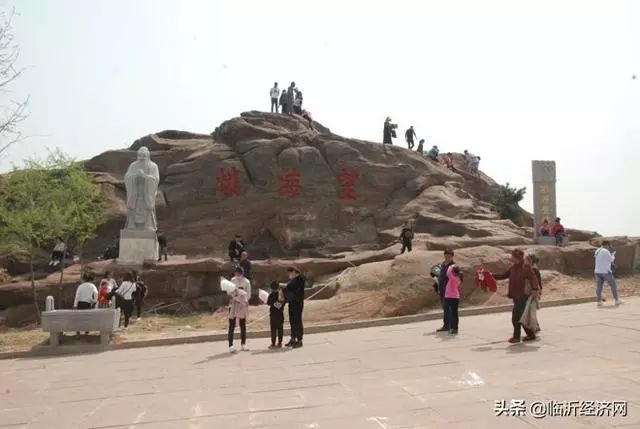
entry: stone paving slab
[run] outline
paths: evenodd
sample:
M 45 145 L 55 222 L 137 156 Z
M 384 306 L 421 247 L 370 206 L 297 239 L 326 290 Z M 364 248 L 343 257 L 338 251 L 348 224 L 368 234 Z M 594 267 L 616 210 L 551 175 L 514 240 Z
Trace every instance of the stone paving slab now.
M 631 298 L 620 307 L 596 308 L 594 303 L 542 309 L 539 314 L 543 330 L 539 342 L 509 346 L 506 342 L 511 330 L 509 313 L 462 317 L 458 337 L 435 333 L 438 321 L 307 335 L 303 349 L 269 352 L 263 339 L 249 340 L 252 351 L 230 355 L 222 342 L 119 350 L 73 356 L 39 357 L 0 361 L 0 428 L 118 429 L 285 428 L 321 429 L 480 428 L 640 428 L 640 300 Z M 535 401 L 579 401 L 627 401 L 627 416 L 600 416 L 579 415 L 535 418 L 527 407 Z M 495 416 L 495 400 L 525 400 L 525 413 L 519 416 Z

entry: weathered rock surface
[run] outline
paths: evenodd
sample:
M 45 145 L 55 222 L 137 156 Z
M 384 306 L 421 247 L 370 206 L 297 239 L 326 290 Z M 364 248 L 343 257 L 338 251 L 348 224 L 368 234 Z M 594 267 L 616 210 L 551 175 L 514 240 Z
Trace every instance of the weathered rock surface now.
M 254 288 L 265 287 L 273 280 L 286 281 L 286 266 L 298 265 L 309 278 L 309 296 L 327 285 L 318 298 L 331 299 L 354 310 L 350 313 L 371 317 L 410 314 L 436 303 L 427 270 L 441 260 L 443 248 L 456 248 L 456 259 L 465 271 L 464 293 L 475 301 L 489 298 L 472 289 L 473 269 L 481 264 L 494 271 L 506 269 L 509 250 L 516 246 L 541 257 L 541 267 L 551 275 L 586 275 L 593 271 L 593 251 L 603 238 L 594 232 L 569 230 L 570 244 L 564 248 L 536 246 L 532 238 L 532 215 L 523 210 L 524 227 L 501 219 L 489 201 L 497 183 L 483 174 L 469 174 L 459 167 L 454 172 L 413 151 L 338 136 L 317 122 L 313 129 L 301 117 L 249 112 L 221 124 L 211 135 L 168 130 L 142 137 L 125 150 L 107 151 L 84 163 L 108 198 L 108 219 L 98 232 L 98 237 L 83 248 L 84 269 L 100 277 L 107 269 L 119 274 L 129 269 L 108 261 L 92 262 L 122 229 L 126 213 L 123 174 L 141 146 L 148 146 L 161 174 L 156 210 L 159 226 L 169 241 L 170 262 L 146 265 L 142 271 L 149 288 L 149 302 L 190 302 L 193 308 L 212 310 L 226 301 L 218 286 L 219 276 L 230 276 L 234 267 L 226 257 L 226 246 L 235 233 L 242 233 L 252 256 Z M 27 313 L 32 298 L 30 284 L 24 276 L 25 262 L 18 259 L 0 259 L 13 278 L 0 286 L 0 316 L 15 324 Z M 621 237 L 612 239 L 617 252 L 616 273 L 629 274 L 640 266 L 640 239 Z M 57 275 L 46 268 L 47 251 L 38 258 L 37 294 L 43 303 L 46 295 L 57 295 Z M 414 252 L 399 257 L 398 237 L 403 223 L 411 219 L 415 230 Z M 70 306 L 80 274 L 79 265 L 65 271 L 61 306 Z M 460 155 L 454 155 L 457 167 L 464 164 Z
M 99 254 L 123 225 L 125 211 L 122 175 L 140 146 L 145 145 L 152 151 L 152 158 L 159 166 L 161 179 L 157 204 L 159 226 L 168 237 L 173 253 L 195 256 L 225 257 L 226 245 L 235 233 L 242 233 L 256 258 L 295 256 L 309 252 L 330 254 L 351 250 L 360 245 L 374 245 L 381 249 L 391 243 L 381 232 L 397 228 L 407 219 L 419 220 L 425 233 L 433 215 L 454 219 L 498 220 L 497 214 L 487 202 L 496 184 L 485 175 L 458 174 L 428 160 L 423 156 L 399 147 L 391 147 L 340 137 L 316 123 L 313 131 L 302 118 L 264 113 L 250 112 L 221 124 L 210 136 L 174 131 L 166 131 L 140 138 L 127 150 L 106 152 L 86 162 L 86 166 L 105 187 L 110 200 L 109 220 L 99 232 L 100 238 L 89 244 L 85 253 L 90 256 Z M 450 234 L 444 221 L 438 224 L 437 236 L 468 234 L 465 222 L 452 224 Z M 284 189 L 285 173 L 294 171 L 299 173 L 299 188 Z M 237 195 L 222 186 L 234 170 L 237 175 Z M 469 225 L 469 237 L 488 236 L 494 232 L 480 231 L 482 224 Z M 347 195 L 343 186 L 349 173 L 354 173 L 352 193 Z M 352 195 L 356 200 L 340 199 Z

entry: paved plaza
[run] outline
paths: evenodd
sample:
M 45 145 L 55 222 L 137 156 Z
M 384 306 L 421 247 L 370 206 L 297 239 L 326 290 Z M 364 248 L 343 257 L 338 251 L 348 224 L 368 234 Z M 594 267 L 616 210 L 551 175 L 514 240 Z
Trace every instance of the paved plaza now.
M 511 330 L 510 314 L 504 313 L 461 318 L 459 336 L 436 335 L 437 321 L 312 335 L 306 337 L 303 349 L 267 352 L 265 340 L 250 340 L 251 351 L 230 355 L 224 342 L 125 350 L 73 356 L 0 361 L 0 428 L 52 429 L 97 428 L 158 429 L 181 428 L 283 428 L 389 429 L 404 428 L 640 428 L 640 299 L 629 298 L 623 306 L 597 309 L 595 303 L 544 309 L 539 314 L 543 331 L 538 342 L 508 346 L 506 342 Z M 550 418 L 549 413 L 569 415 Z

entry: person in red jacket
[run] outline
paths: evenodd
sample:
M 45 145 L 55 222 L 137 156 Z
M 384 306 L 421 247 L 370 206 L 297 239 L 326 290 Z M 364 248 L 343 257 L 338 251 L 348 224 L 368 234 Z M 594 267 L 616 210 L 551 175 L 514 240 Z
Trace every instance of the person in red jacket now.
M 555 242 L 557 246 L 561 246 L 563 242 L 565 234 L 565 229 L 563 225 L 561 224 L 561 220 L 560 218 L 556 218 L 551 230 L 551 234 L 555 237 Z
M 493 276 L 497 280 L 502 280 L 509 279 L 508 292 L 508 297 L 512 299 L 514 304 L 512 312 L 513 336 L 507 341 L 512 344 L 521 342 L 521 328 L 523 328 L 520 321 L 525 309 L 529 294 L 535 298 L 538 294 L 539 286 L 538 281 L 531 266 L 525 263 L 524 258 L 524 253 L 518 249 L 514 249 L 511 254 L 512 266 L 503 274 L 497 274 Z M 535 331 L 524 327 L 525 332 L 527 335 L 523 341 L 531 341 L 536 339 Z M 530 285 L 530 292 L 526 286 L 527 280 Z

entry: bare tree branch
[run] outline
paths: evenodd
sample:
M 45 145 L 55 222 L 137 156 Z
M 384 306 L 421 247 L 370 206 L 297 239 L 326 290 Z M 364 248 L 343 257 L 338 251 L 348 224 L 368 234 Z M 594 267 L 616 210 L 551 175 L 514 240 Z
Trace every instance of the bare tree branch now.
M 20 52 L 19 47 L 14 41 L 12 21 L 15 14 L 14 8 L 9 15 L 0 11 L 0 92 L 6 92 L 8 85 L 17 79 L 22 73 L 24 69 L 16 67 Z M 29 99 L 28 97 L 23 101 L 8 100 L 2 99 L 0 107 L 0 156 L 10 148 L 14 144 L 23 140 L 23 136 L 18 127 L 18 124 L 27 118 L 28 114 L 26 110 Z

